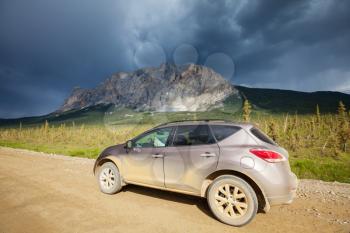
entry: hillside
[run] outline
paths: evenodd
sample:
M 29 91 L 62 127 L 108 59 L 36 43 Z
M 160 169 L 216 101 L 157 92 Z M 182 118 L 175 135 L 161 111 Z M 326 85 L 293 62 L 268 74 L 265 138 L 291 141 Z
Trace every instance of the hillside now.
M 287 113 L 285 112 L 293 113 L 297 112 L 301 114 L 310 113 L 315 113 L 316 105 L 318 104 L 322 113 L 336 113 L 339 101 L 343 101 L 346 106 L 350 106 L 350 95 L 344 93 L 327 91 L 309 92 L 302 92 L 287 90 L 273 89 L 255 88 L 251 88 L 239 86 L 235 86 L 245 98 L 246 98 L 254 105 L 256 110 L 265 110 L 269 111 L 273 113 Z

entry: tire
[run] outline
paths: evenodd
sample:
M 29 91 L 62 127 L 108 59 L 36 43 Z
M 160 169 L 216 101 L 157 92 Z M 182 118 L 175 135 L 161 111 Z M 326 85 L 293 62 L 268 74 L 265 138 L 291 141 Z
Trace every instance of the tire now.
M 224 175 L 215 179 L 210 186 L 208 190 L 207 197 L 208 204 L 212 212 L 217 219 L 222 222 L 226 224 L 238 227 L 248 224 L 255 216 L 257 212 L 258 208 L 258 202 L 256 194 L 252 188 L 247 182 L 240 178 L 235 176 L 229 175 Z M 227 197 L 227 188 L 228 186 L 229 194 L 227 199 Z
M 118 169 L 114 163 L 110 162 L 107 162 L 103 164 L 99 170 L 98 177 L 98 181 L 101 192 L 108 194 L 114 194 L 120 191 L 122 187 L 121 182 L 120 174 Z

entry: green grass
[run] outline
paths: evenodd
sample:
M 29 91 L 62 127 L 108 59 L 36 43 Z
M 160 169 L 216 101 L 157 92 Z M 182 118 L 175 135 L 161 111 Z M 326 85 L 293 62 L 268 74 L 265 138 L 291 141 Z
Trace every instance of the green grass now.
M 14 148 L 25 149 L 34 151 L 47 153 L 52 154 L 59 154 L 71 156 L 76 157 L 93 158 L 91 159 L 97 158 L 98 154 L 105 148 L 87 148 L 76 146 L 68 145 L 70 146 L 56 145 L 52 145 L 48 144 L 44 145 L 35 144 L 19 142 L 4 141 L 0 141 L 0 146 Z
M 318 179 L 326 181 L 334 181 L 350 183 L 350 160 L 340 160 L 340 161 L 329 159 L 323 160 L 315 159 L 309 159 L 291 158 L 290 161 L 291 169 L 299 178 Z

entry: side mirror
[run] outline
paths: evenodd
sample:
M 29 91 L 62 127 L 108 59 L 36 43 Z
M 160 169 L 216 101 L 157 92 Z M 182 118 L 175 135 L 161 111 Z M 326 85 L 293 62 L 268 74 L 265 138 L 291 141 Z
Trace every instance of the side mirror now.
M 132 147 L 132 142 L 130 139 L 128 142 L 127 140 L 126 147 L 127 149 L 131 149 Z

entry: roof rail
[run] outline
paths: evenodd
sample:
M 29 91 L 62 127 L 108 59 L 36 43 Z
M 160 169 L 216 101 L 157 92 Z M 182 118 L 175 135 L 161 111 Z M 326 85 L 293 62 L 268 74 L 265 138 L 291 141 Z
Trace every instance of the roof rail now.
M 158 127 L 174 123 L 189 122 L 198 122 L 202 121 L 207 122 L 218 121 L 228 123 L 232 123 L 232 121 L 229 121 L 221 119 L 197 119 L 193 120 L 179 120 L 163 123 L 159 125 L 155 126 Z

